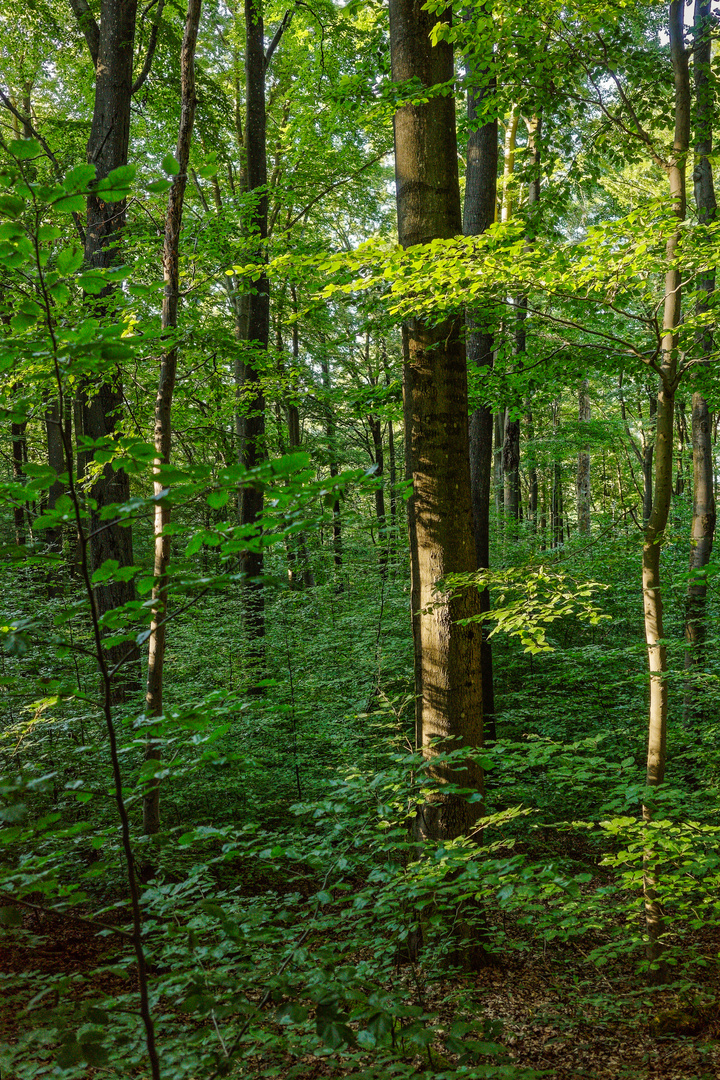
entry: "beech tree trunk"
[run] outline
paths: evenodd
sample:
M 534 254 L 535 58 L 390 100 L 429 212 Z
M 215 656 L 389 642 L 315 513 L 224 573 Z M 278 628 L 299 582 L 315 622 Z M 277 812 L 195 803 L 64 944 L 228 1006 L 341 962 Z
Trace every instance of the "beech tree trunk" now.
M 672 490 L 672 463 L 674 424 L 674 403 L 678 377 L 678 330 L 681 320 L 681 275 L 676 263 L 681 234 L 679 229 L 669 237 L 666 250 L 668 269 L 666 274 L 655 449 L 655 489 L 651 514 L 645 530 L 642 570 L 645 630 L 650 676 L 650 698 L 646 784 L 651 788 L 660 785 L 665 778 L 668 703 L 667 652 L 664 640 L 660 568 L 661 541 L 668 519 Z M 675 84 L 675 118 L 673 154 L 666 168 L 674 210 L 679 222 L 684 219 L 686 212 L 685 172 L 690 133 L 690 89 L 688 59 L 683 40 L 683 0 L 672 0 L 669 7 L 669 37 Z M 648 946 L 647 953 L 658 978 L 662 976 L 661 958 L 664 916 L 657 894 L 658 871 L 655 853 L 649 841 L 644 860 L 644 893 Z M 643 808 L 644 820 L 650 823 L 653 815 L 652 807 L 646 804 Z
M 180 285 L 179 250 L 184 198 L 187 182 L 190 149 L 197 102 L 195 87 L 194 60 L 202 0 L 189 0 L 180 57 L 181 79 L 181 117 L 175 157 L 179 167 L 168 196 L 163 255 L 164 288 L 161 321 L 162 330 L 170 340 L 169 347 L 162 352 L 158 389 L 156 397 L 154 437 L 155 449 L 154 473 L 169 463 L 171 451 L 171 411 L 177 368 L 178 350 L 173 334 L 177 327 Z M 156 499 L 154 522 L 154 578 L 149 646 L 145 715 L 152 720 L 163 716 L 163 675 L 166 646 L 166 623 L 168 612 L 168 572 L 171 550 L 171 537 L 165 532 L 171 516 L 170 507 L 159 498 L 164 488 L 163 480 L 157 476 L 153 485 Z M 147 835 L 158 833 L 160 826 L 159 801 L 159 780 L 152 779 L 146 788 L 143 800 L 143 831 Z M 146 760 L 158 761 L 162 752 L 159 742 L 151 738 L 146 748 Z
M 127 164 L 128 158 L 137 0 L 101 0 L 99 25 L 85 6 L 70 2 L 85 37 L 96 72 L 93 119 L 87 147 L 88 161 L 96 166 L 97 179 L 103 179 L 113 170 Z M 116 560 L 121 568 L 133 565 L 132 529 L 101 518 L 102 510 L 110 504 L 127 502 L 130 494 L 129 476 L 121 469 L 113 469 L 108 463 L 91 486 L 90 495 L 96 504 L 90 518 L 90 554 L 92 571 L 96 570 L 107 560 Z M 103 373 L 99 386 L 89 381 L 80 389 L 82 424 L 82 434 L 92 439 L 114 439 L 122 417 L 123 399 L 121 370 Z M 116 260 L 126 217 L 125 200 L 108 204 L 91 193 L 87 199 L 85 258 L 89 266 L 106 269 Z M 139 687 L 139 651 L 122 643 L 107 650 L 108 668 L 123 665 L 113 678 L 113 697 L 118 701 Z M 136 598 L 134 581 L 116 581 L 97 586 L 95 592 L 99 615 L 123 606 Z M 92 460 L 92 451 L 79 454 L 79 469 L 83 474 Z M 109 291 L 94 302 L 106 313 L 112 301 Z
M 244 336 L 245 357 L 240 375 L 242 403 L 238 422 L 241 460 L 247 469 L 255 468 L 265 458 L 265 403 L 262 376 L 267 357 L 270 331 L 270 302 L 266 249 L 268 214 L 265 82 L 266 61 L 265 57 L 263 7 L 261 0 L 245 0 L 246 42 L 246 101 L 245 158 L 248 192 L 255 193 L 249 232 L 256 244 L 255 259 L 259 271 L 252 293 L 245 296 L 241 332 Z M 248 638 L 248 658 L 258 666 L 264 662 L 265 610 L 263 580 L 264 563 L 262 551 L 248 549 L 240 560 L 246 583 L 245 602 L 245 625 Z M 243 486 L 240 498 L 240 521 L 242 526 L 255 526 L 262 520 L 264 505 L 263 489 L 258 483 Z
M 460 321 L 451 319 L 434 326 L 413 318 L 403 327 L 406 446 L 413 487 L 408 509 L 411 557 L 411 603 L 415 657 L 416 715 L 417 743 L 431 759 L 438 749 L 482 747 L 483 733 L 480 623 L 461 626 L 457 621 L 479 613 L 479 593 L 466 588 L 453 595 L 438 587 L 447 574 L 474 572 L 476 564 L 471 502 L 467 405 L 467 368 Z M 453 96 L 433 96 L 423 105 L 407 105 L 397 111 L 394 122 L 398 231 L 403 248 L 461 233 L 454 106 Z M 421 0 L 390 0 L 391 77 L 398 83 L 414 78 L 429 87 L 453 79 L 452 48 L 444 41 L 431 47 L 430 34 L 437 17 L 424 10 Z M 416 838 L 453 838 L 471 830 L 478 817 L 480 804 L 439 791 L 437 797 L 419 809 L 415 825 Z M 483 782 L 481 767 L 469 757 L 461 769 L 438 764 L 435 777 L 481 793 Z
M 502 458 L 503 464 L 503 471 L 504 495 L 503 502 L 505 518 L 513 523 L 514 528 L 506 530 L 512 539 L 517 539 L 517 527 L 520 517 L 520 419 L 511 419 L 510 409 L 506 410 Z M 522 343 L 524 349 L 524 329 L 522 335 Z
M 686 602 L 686 666 L 689 676 L 685 695 L 686 717 L 702 721 L 702 709 L 697 706 L 698 690 L 692 677 L 700 672 L 705 662 L 707 580 L 705 570 L 712 552 L 716 519 L 711 421 L 707 399 L 696 389 L 692 396 L 693 506 L 689 568 L 691 573 Z M 700 224 L 706 225 L 716 220 L 717 209 L 712 170 L 709 158 L 712 153 L 712 125 L 714 110 L 714 94 L 710 78 L 712 17 L 710 0 L 696 0 L 694 18 L 695 145 L 694 194 Z M 710 296 L 715 287 L 715 275 L 710 271 L 700 279 L 701 296 L 697 303 L 696 314 L 701 317 L 708 311 Z M 698 331 L 695 342 L 697 351 L 701 357 L 709 355 L 713 348 L 713 334 L 709 326 Z

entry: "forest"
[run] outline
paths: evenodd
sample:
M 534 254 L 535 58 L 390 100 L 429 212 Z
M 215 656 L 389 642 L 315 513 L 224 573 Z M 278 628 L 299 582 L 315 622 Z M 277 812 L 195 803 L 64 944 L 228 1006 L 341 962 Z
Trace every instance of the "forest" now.
M 0 1068 L 1 1079 L 432 1078 L 436 1080 L 712 1080 L 720 1074 L 720 631 L 720 566 L 713 554 L 720 404 L 715 277 L 719 238 L 713 134 L 720 76 L 720 4 L 715 0 L 460 0 L 149 0 L 5 0 L 0 19 Z

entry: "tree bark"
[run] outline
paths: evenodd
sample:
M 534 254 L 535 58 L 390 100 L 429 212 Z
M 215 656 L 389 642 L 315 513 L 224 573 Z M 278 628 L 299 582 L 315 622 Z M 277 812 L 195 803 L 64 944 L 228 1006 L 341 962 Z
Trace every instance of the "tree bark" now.
M 74 2 L 71 6 L 80 20 L 96 71 L 93 119 L 87 149 L 88 161 L 95 165 L 97 179 L 103 179 L 113 170 L 127 164 L 128 156 L 137 0 L 102 0 L 99 26 L 94 22 L 87 6 Z M 129 476 L 121 469 L 116 470 L 107 463 L 88 491 L 95 503 L 90 520 L 91 570 L 96 570 L 107 560 L 116 560 L 121 568 L 133 565 L 132 529 L 115 521 L 102 520 L 102 510 L 110 504 L 127 502 L 130 495 Z M 85 258 L 90 267 L 107 268 L 115 261 L 126 218 L 125 200 L 109 204 L 91 193 L 87 199 Z M 91 439 L 115 439 L 122 416 L 123 402 L 122 377 L 119 369 L 105 377 L 96 390 L 88 382 L 81 388 L 82 434 Z M 113 680 L 113 697 L 117 702 L 139 687 L 139 650 L 121 644 L 108 649 L 108 668 L 125 663 Z M 134 581 L 117 581 L 95 587 L 99 616 L 136 599 Z M 79 457 L 79 470 L 84 474 L 92 459 L 92 452 L 84 452 Z M 94 302 L 106 313 L 111 301 L 109 291 Z
M 164 290 L 161 318 L 162 333 L 167 337 L 167 347 L 163 350 L 155 406 L 155 428 L 154 493 L 156 499 L 154 521 L 154 583 L 152 593 L 152 617 L 150 629 L 145 714 L 149 719 L 160 719 L 163 714 L 163 676 L 166 647 L 166 623 L 168 611 L 168 572 L 171 550 L 171 538 L 166 531 L 171 517 L 170 507 L 161 499 L 164 487 L 158 471 L 170 462 L 172 429 L 171 410 L 177 369 L 178 349 L 175 337 L 178 321 L 180 278 L 179 246 L 191 142 L 197 102 L 195 87 L 194 60 L 202 0 L 189 0 L 180 58 L 181 80 L 181 116 L 175 157 L 179 167 L 168 196 L 163 255 Z M 147 785 L 143 800 L 143 831 L 147 835 L 158 833 L 160 826 L 159 799 L 159 781 L 154 778 Z M 157 761 L 162 753 L 160 743 L 151 737 L 146 748 L 146 760 Z
M 270 329 L 270 302 L 266 247 L 268 219 L 264 29 L 262 1 L 245 0 L 246 40 L 246 104 L 245 149 L 248 191 L 253 197 L 250 234 L 256 242 L 255 260 L 259 271 L 252 293 L 246 296 L 247 320 L 244 330 L 245 359 L 242 366 L 241 379 L 243 404 L 239 420 L 240 450 L 242 461 L 247 469 L 255 468 L 265 458 L 265 403 L 262 376 L 267 357 Z M 246 583 L 245 618 L 249 658 L 256 666 L 264 663 L 265 609 L 263 580 L 264 560 L 260 550 L 246 550 L 241 561 Z M 263 517 L 264 499 L 262 485 L 248 484 L 242 488 L 240 503 L 240 521 L 242 526 L 258 526 Z
M 297 380 L 299 364 L 299 337 L 297 296 L 293 286 L 292 296 L 293 300 L 292 351 L 293 365 L 288 387 L 287 414 L 288 452 L 295 452 L 301 447 L 301 433 L 300 414 L 297 402 Z M 287 538 L 287 547 L 289 566 L 288 575 L 291 589 L 301 584 L 305 588 L 315 587 L 315 580 L 310 561 L 305 533 L 302 532 Z M 284 351 L 281 324 L 281 310 L 277 316 L 277 328 L 276 345 L 278 357 L 282 358 Z M 300 573 L 296 569 L 298 562 Z
M 413 318 L 403 327 L 406 445 L 413 486 L 408 508 L 411 556 L 411 600 L 415 662 L 417 743 L 431 760 L 438 749 L 482 747 L 483 737 L 480 623 L 474 621 L 462 627 L 457 621 L 479 614 L 479 593 L 466 588 L 453 595 L 437 587 L 448 574 L 473 572 L 476 565 L 471 506 L 467 404 L 467 368 L 460 321 L 451 319 L 434 326 Z M 431 95 L 428 103 L 399 108 L 394 122 L 398 233 L 403 248 L 461 233 L 454 106 L 453 96 Z M 453 78 L 452 48 L 446 43 L 430 44 L 430 33 L 437 18 L 424 10 L 420 0 L 390 0 L 390 30 L 392 77 L 398 83 L 415 77 L 428 88 Z M 478 817 L 480 804 L 440 790 L 437 797 L 419 809 L 414 830 L 418 839 L 456 837 L 471 830 Z M 482 769 L 471 757 L 460 769 L 437 764 L 435 778 L 482 792 Z
M 666 254 L 668 265 L 665 281 L 662 342 L 655 450 L 655 489 L 651 514 L 645 530 L 642 572 L 645 629 L 650 677 L 650 698 L 646 784 L 650 787 L 661 785 L 665 777 L 668 703 L 667 652 L 664 641 L 660 567 L 661 542 L 668 518 L 672 491 L 672 463 L 674 424 L 674 403 L 678 377 L 678 330 L 681 320 L 681 276 L 677 264 L 680 228 L 669 237 Z M 690 88 L 688 58 L 683 39 L 683 0 L 672 0 L 669 7 L 669 35 L 675 87 L 673 155 L 667 165 L 668 180 L 675 213 L 679 223 L 686 217 L 685 172 L 690 133 Z M 662 939 L 664 916 L 657 894 L 658 870 L 650 841 L 644 857 L 644 898 L 648 943 L 647 954 L 657 978 L 662 978 Z M 646 803 L 643 808 L 644 820 L 649 823 L 653 815 L 652 807 Z
M 689 566 L 691 575 L 687 593 L 685 637 L 688 645 L 685 662 L 689 677 L 685 693 L 686 720 L 692 716 L 702 723 L 702 709 L 697 706 L 698 689 L 693 678 L 701 671 L 705 661 L 707 580 L 705 570 L 712 554 L 716 517 L 711 421 L 707 399 L 696 389 L 692 396 L 693 504 Z M 695 144 L 694 194 L 700 225 L 707 225 L 717 219 L 717 209 L 712 170 L 709 158 L 712 153 L 712 124 L 714 112 L 714 93 L 710 78 L 712 17 L 710 0 L 696 0 L 694 17 Z M 695 313 L 702 318 L 709 310 L 710 295 L 715 289 L 715 275 L 710 271 L 699 280 L 700 294 Z M 714 347 L 712 329 L 708 326 L 697 331 L 695 346 L 701 357 L 709 355 Z

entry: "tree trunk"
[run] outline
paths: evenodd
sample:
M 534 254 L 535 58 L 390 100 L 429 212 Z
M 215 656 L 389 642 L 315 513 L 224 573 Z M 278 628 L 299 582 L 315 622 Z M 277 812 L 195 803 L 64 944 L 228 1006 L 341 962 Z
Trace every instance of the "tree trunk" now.
M 652 396 L 649 407 L 649 427 L 647 431 L 643 427 L 642 440 L 642 459 L 643 487 L 643 522 L 646 527 L 651 515 L 653 503 L 653 463 L 656 433 L 655 429 L 657 410 L 657 400 Z
M 128 156 L 137 0 L 102 0 L 99 27 L 88 13 L 83 19 L 83 28 L 95 66 L 96 75 L 93 119 L 87 149 L 88 161 L 96 166 L 97 179 L 103 179 L 113 170 L 127 164 Z M 90 550 L 92 571 L 96 570 L 107 560 L 116 560 L 121 568 L 133 565 L 132 529 L 102 518 L 102 510 L 110 504 L 127 502 L 130 495 L 129 476 L 121 469 L 115 470 L 108 463 L 91 486 L 89 493 L 96 504 L 90 518 Z M 87 198 L 86 261 L 91 267 L 107 268 L 116 260 L 126 217 L 126 201 L 107 203 L 91 193 Z M 82 434 L 91 439 L 114 439 L 122 415 L 123 397 L 121 372 L 117 370 L 96 388 L 88 382 L 81 388 Z M 118 671 L 113 680 L 113 696 L 117 702 L 139 687 L 139 651 L 124 643 L 108 649 L 108 669 L 124 663 L 124 670 Z M 95 587 L 99 616 L 136 599 L 134 581 L 117 581 Z M 92 452 L 84 452 L 78 464 L 83 474 L 92 459 Z M 107 292 L 96 302 L 105 313 L 111 301 Z M 94 32 L 95 46 L 90 42 Z
M 686 414 L 686 403 L 684 399 L 678 398 L 676 402 L 676 426 L 678 445 L 678 449 L 674 491 L 677 496 L 684 493 L 686 484 L 685 475 L 685 464 L 686 450 L 688 443 L 688 432 Z
M 482 747 L 483 737 L 480 623 L 458 624 L 458 620 L 479 614 L 479 593 L 467 588 L 452 596 L 436 587 L 448 574 L 473 572 L 476 564 L 471 505 L 467 406 L 467 368 L 460 321 L 450 319 L 439 325 L 428 325 L 416 318 L 403 326 L 406 445 L 413 486 L 408 508 L 411 558 L 411 601 L 415 662 L 417 742 L 430 759 L 438 749 Z M 401 245 L 406 247 L 460 234 L 461 227 L 453 96 L 433 96 L 423 105 L 406 105 L 396 113 L 394 122 L 398 231 Z M 420 0 L 390 0 L 391 75 L 397 83 L 416 77 L 424 87 L 449 82 L 453 76 L 452 48 L 446 43 L 430 44 L 430 34 L 436 18 L 424 9 Z M 447 838 L 470 832 L 478 817 L 480 804 L 440 792 L 417 812 L 415 837 Z M 483 780 L 481 767 L 469 757 L 462 768 L 437 765 L 435 777 L 481 793 Z
M 662 784 L 665 774 L 668 700 L 667 653 L 664 641 L 660 569 L 661 540 L 668 519 L 672 490 L 672 462 L 674 427 L 674 402 L 677 385 L 678 349 L 678 330 L 681 320 L 681 275 L 677 265 L 680 229 L 668 239 L 659 391 L 657 401 L 657 422 L 655 446 L 655 490 L 651 514 L 645 530 L 642 573 L 645 630 L 650 674 L 650 699 L 646 782 L 649 788 Z M 690 93 L 688 59 L 683 42 L 683 0 L 672 0 L 669 9 L 669 37 L 675 84 L 675 122 L 673 154 L 667 168 L 670 191 L 678 221 L 684 220 L 686 211 L 685 173 L 690 131 Z M 662 977 L 662 939 L 664 916 L 657 894 L 658 871 L 655 853 L 649 839 L 644 858 L 644 895 L 648 945 L 647 953 L 657 979 Z M 643 808 L 644 820 L 649 823 L 653 815 L 652 807 L 646 803 Z
M 174 178 L 168 197 L 163 255 L 164 290 L 161 318 L 162 331 L 170 340 L 169 347 L 162 352 L 158 389 L 156 397 L 154 438 L 155 446 L 154 473 L 171 461 L 171 411 L 177 367 L 178 349 L 174 341 L 174 333 L 177 327 L 179 298 L 179 245 L 191 142 L 197 102 L 195 88 L 194 60 L 202 0 L 189 0 L 180 57 L 181 77 L 181 115 L 176 154 L 179 171 Z M 153 487 L 156 499 L 154 522 L 154 583 L 152 593 L 152 617 L 150 630 L 145 715 L 152 720 L 163 716 L 163 675 L 166 646 L 166 623 L 168 611 L 168 572 L 171 550 L 171 538 L 167 531 L 171 515 L 170 507 L 160 497 L 164 489 L 162 478 L 156 476 Z M 153 778 L 148 782 L 143 799 L 143 831 L 147 835 L 158 833 L 160 826 L 159 801 L 159 780 Z M 158 761 L 161 754 L 160 742 L 151 738 L 146 747 L 146 761 Z
M 397 508 L 397 471 L 395 445 L 395 439 L 392 418 L 387 420 L 388 440 L 389 484 L 390 524 L 388 535 L 389 552 L 394 559 L 396 551 L 398 533 Z M 390 386 L 391 382 L 387 358 L 386 344 L 383 338 L 382 345 L 382 360 L 386 387 Z
M 13 470 L 13 480 L 19 484 L 23 484 L 25 479 L 25 466 L 27 462 L 27 441 L 26 437 L 27 421 L 23 421 L 19 423 L 11 423 L 11 430 Z M 13 510 L 16 544 L 20 546 L 26 544 L 26 502 L 17 502 Z
M 525 438 L 527 450 L 526 457 L 529 490 L 528 497 L 528 520 L 530 528 L 532 534 L 536 534 L 538 525 L 538 479 L 534 443 L 535 435 L 533 414 L 531 404 L 531 398 L 528 394 L 525 405 Z
M 513 525 L 508 531 L 511 538 L 518 539 L 517 527 L 520 516 L 520 423 L 519 419 L 510 419 L 510 409 L 507 409 L 505 419 L 502 459 L 503 465 L 503 502 L 505 519 Z
M 59 476 L 65 472 L 65 457 L 60 420 L 59 404 L 56 399 L 45 411 L 45 422 L 48 466 Z M 62 550 L 62 526 L 59 524 L 46 529 L 44 535 L 49 552 L 58 556 Z M 47 496 L 47 508 L 53 510 L 57 501 L 64 491 L 64 486 L 57 478 L 50 486 Z M 57 576 L 55 572 L 55 565 L 50 564 L 47 576 L 47 590 L 49 599 L 58 595 Z
M 581 535 L 589 536 L 591 529 L 590 511 L 591 503 L 590 470 L 590 455 L 589 446 L 581 436 L 581 448 L 578 454 L 578 463 L 576 489 L 577 493 L 577 508 L 578 530 Z M 582 382 L 579 394 L 579 422 L 581 432 L 583 425 L 588 423 L 591 418 L 591 410 L 587 378 Z
M 705 571 L 712 553 L 716 518 L 711 420 L 707 401 L 697 389 L 692 396 L 693 498 L 690 559 L 690 577 L 686 603 L 686 639 L 688 646 L 685 662 L 689 677 L 702 671 L 705 661 L 707 579 Z M 712 21 L 710 0 L 696 0 L 694 22 L 695 142 L 694 193 L 700 225 L 706 225 L 716 220 L 717 210 L 712 171 L 709 158 L 712 153 L 712 124 L 714 109 L 714 94 L 710 79 Z M 715 275 L 711 272 L 701 278 L 699 284 L 701 295 L 696 308 L 697 316 L 704 316 L 709 310 L 709 300 L 715 286 Z M 702 722 L 702 711 L 697 704 L 698 690 L 692 678 L 688 678 L 685 694 L 686 719 L 693 715 L 697 722 Z M 712 331 L 709 326 L 697 331 L 696 349 L 701 357 L 711 355 L 713 347 Z
M 241 459 L 247 470 L 256 467 L 265 458 L 265 402 L 262 377 L 267 357 L 270 329 L 270 304 L 266 246 L 268 216 L 264 37 L 263 6 L 259 0 L 245 0 L 246 40 L 246 110 L 245 143 L 248 193 L 255 193 L 249 232 L 256 245 L 254 259 L 259 269 L 252 293 L 243 298 L 247 309 L 245 332 L 245 356 L 241 376 L 243 402 L 239 425 Z M 255 667 L 264 663 L 265 609 L 263 580 L 264 564 L 262 550 L 247 550 L 240 561 L 245 578 L 245 626 L 248 639 L 248 658 Z M 240 524 L 258 528 L 263 516 L 264 500 L 262 485 L 248 484 L 243 487 L 240 499 Z
M 331 377 L 328 353 L 325 341 L 321 337 L 320 346 L 320 357 L 323 385 L 326 395 L 326 436 L 329 459 L 329 469 L 331 480 L 339 474 L 335 433 L 335 422 L 334 413 L 329 398 L 331 387 Z M 342 528 L 340 509 L 340 501 L 337 497 L 333 503 L 333 559 L 336 575 L 336 587 L 338 592 L 342 592 L 344 587 L 341 575 L 343 563 Z
M 301 447 L 301 430 L 299 409 L 295 398 L 297 394 L 297 376 L 299 365 L 299 336 L 297 296 L 293 285 L 292 290 L 293 307 L 292 346 L 293 368 L 288 387 L 289 395 L 287 406 L 288 452 L 293 453 Z M 287 537 L 287 548 L 289 564 L 289 579 L 291 588 L 300 584 L 304 587 L 311 588 L 315 586 L 315 579 L 310 563 L 305 532 Z M 278 312 L 276 346 L 279 359 L 284 353 L 281 325 L 281 312 Z M 300 573 L 295 572 L 298 562 Z
M 375 480 L 379 483 L 375 490 L 375 502 L 376 518 L 378 529 L 378 560 L 380 575 L 384 579 L 387 574 L 388 551 L 387 542 L 387 522 L 385 502 L 384 478 L 384 450 L 382 434 L 383 425 L 380 417 L 373 414 L 367 414 L 367 421 L 372 441 L 372 460 L 375 467 Z M 368 378 L 371 385 L 377 386 L 379 381 L 379 375 L 372 365 L 370 355 L 370 333 L 369 328 L 366 332 L 365 347 L 365 359 Z
M 562 466 L 558 460 L 554 460 L 552 468 L 552 478 L 550 516 L 550 526 L 551 548 L 562 546 L 564 533 L 562 487 Z M 559 425 L 559 402 L 554 402 L 551 407 L 552 413 L 552 424 L 554 441 L 556 441 Z M 556 445 L 553 450 L 556 456 L 559 451 Z
M 495 509 L 499 521 L 502 515 L 504 486 L 503 479 L 503 451 L 505 420 L 505 411 L 502 410 L 493 414 L 493 478 Z

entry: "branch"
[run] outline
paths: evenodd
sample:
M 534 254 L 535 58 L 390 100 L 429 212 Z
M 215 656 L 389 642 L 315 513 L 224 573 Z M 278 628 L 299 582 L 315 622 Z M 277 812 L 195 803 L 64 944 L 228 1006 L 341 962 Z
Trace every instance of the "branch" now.
M 150 72 L 156 48 L 159 31 L 159 27 L 163 12 L 165 0 L 152 0 L 143 13 L 143 18 L 154 4 L 158 1 L 158 8 L 151 32 L 146 57 L 141 71 L 131 88 L 131 95 L 134 95 L 142 86 L 146 80 Z
M 640 359 L 654 370 L 660 371 L 656 364 L 657 351 L 650 356 L 643 353 L 627 340 L 598 330 L 593 330 L 574 321 L 560 318 L 537 309 L 528 307 L 528 312 L 555 324 L 579 330 L 593 337 L 598 337 L 607 341 L 620 345 L 633 355 Z
M 386 152 L 382 152 L 366 162 L 352 174 L 332 183 L 323 189 L 297 214 L 289 221 L 285 227 L 286 233 L 300 220 L 308 213 L 310 209 L 326 195 L 337 188 L 355 179 L 364 171 L 379 161 L 386 156 Z
M 24 116 L 14 105 L 6 94 L 0 89 L 0 100 L 3 104 L 24 126 L 25 130 L 30 132 L 34 139 L 38 141 L 53 166 L 56 177 L 61 183 L 63 179 L 63 172 L 57 159 L 44 138 L 35 128 L 29 118 Z M 85 241 L 85 232 L 79 212 L 73 211 L 72 216 L 80 239 L 84 247 Z
M 85 37 L 90 53 L 94 67 L 97 67 L 99 53 L 100 31 L 97 23 L 86 0 L 68 0 L 70 6 L 79 26 Z
M 271 41 L 265 56 L 264 61 L 265 71 L 267 71 L 274 52 L 279 44 L 284 32 L 290 24 L 294 13 L 294 9 L 288 9 L 285 13 L 282 20 Z

